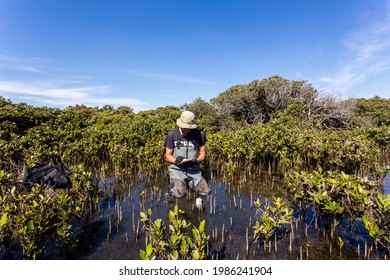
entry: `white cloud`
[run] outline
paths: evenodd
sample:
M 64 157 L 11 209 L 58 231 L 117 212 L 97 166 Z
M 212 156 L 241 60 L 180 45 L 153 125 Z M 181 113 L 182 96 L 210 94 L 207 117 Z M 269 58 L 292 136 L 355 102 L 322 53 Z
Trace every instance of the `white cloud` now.
M 20 57 L 1 55 L 0 53 L 0 69 L 10 70 L 19 72 L 34 73 L 45 73 L 44 67 L 40 65 L 42 65 L 47 64 L 50 60 L 42 58 L 34 57 Z
M 334 78 L 328 77 L 324 77 L 320 78 L 320 81 L 330 83 L 336 83 L 338 80 Z
M 46 72 L 36 67 L 23 65 L 6 65 L 8 66 L 3 67 L 7 69 L 23 72 L 32 73 L 44 73 Z
M 60 107 L 64 107 L 83 104 L 87 106 L 99 106 L 110 105 L 115 107 L 120 106 L 127 106 L 132 107 L 135 112 L 146 110 L 149 104 L 135 98 L 119 97 L 112 96 L 113 90 L 111 86 L 103 85 L 94 85 L 93 77 L 87 74 L 74 73 L 52 66 L 56 63 L 48 59 L 35 57 L 21 57 L 2 55 L 0 53 L 0 71 L 3 77 L 0 81 L 0 96 L 5 96 L 10 99 L 15 99 L 22 102 L 27 101 L 32 104 Z
M 109 97 L 103 96 L 109 94 L 109 86 L 69 87 L 65 85 L 58 85 L 53 82 L 32 83 L 9 81 L 0 81 L 0 93 L 6 93 L 9 97 L 9 94 L 16 94 L 20 98 L 52 106 L 57 106 L 64 107 L 79 104 L 83 104 L 87 106 L 99 106 L 110 105 L 115 107 L 118 106 L 127 106 L 131 107 L 136 111 L 146 110 L 148 103 L 133 98 Z
M 87 92 L 93 90 L 93 88 L 62 88 L 46 87 L 37 85 L 33 83 L 29 83 L 6 81 L 0 81 L 0 92 L 4 92 L 29 95 L 42 96 L 50 98 L 62 98 L 66 97 L 68 99 L 73 99 L 84 98 L 88 96 Z
M 347 54 L 342 60 L 339 65 L 339 69 L 334 77 L 323 77 L 318 80 L 326 83 L 328 87 L 335 88 L 342 91 L 347 91 L 376 74 L 382 73 L 390 69 L 390 12 L 382 21 L 373 23 L 365 27 L 353 31 L 342 41 L 343 45 Z
M 110 105 L 114 107 L 123 106 L 127 106 L 132 108 L 136 112 L 142 111 L 144 110 L 148 110 L 147 105 L 149 104 L 139 100 L 131 98 L 122 98 L 114 97 L 110 98 L 100 97 L 91 97 L 75 99 L 69 99 L 65 98 L 59 99 L 51 99 L 37 98 L 34 100 L 40 103 L 48 105 L 49 106 L 64 107 L 76 105 L 76 104 L 81 105 L 81 104 L 92 107 L 97 107 L 95 106 L 101 107 L 105 105 Z

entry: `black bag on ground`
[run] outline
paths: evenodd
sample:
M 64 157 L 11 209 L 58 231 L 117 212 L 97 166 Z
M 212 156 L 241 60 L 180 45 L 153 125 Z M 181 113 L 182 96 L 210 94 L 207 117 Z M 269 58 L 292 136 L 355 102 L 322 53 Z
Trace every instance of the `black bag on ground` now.
M 65 174 L 64 168 L 62 163 L 60 163 L 55 165 L 51 164 L 47 164 L 39 166 L 34 167 L 26 170 L 26 174 L 25 179 L 23 183 L 29 185 L 37 184 L 50 187 L 54 189 L 59 188 L 66 188 L 71 185 L 71 181 L 68 175 Z

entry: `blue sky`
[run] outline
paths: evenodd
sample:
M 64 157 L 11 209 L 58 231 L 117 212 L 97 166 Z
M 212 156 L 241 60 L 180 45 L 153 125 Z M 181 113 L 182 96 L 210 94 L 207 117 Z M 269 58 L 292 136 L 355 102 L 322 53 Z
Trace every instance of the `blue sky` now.
M 188 103 L 199 97 L 207 101 L 234 85 L 242 84 L 276 75 L 292 80 L 305 80 L 320 91 L 333 94 L 343 99 L 354 97 L 370 98 L 376 95 L 390 99 L 390 0 L 159 0 L 97 0 L 93 1 L 71 0 L 0 0 L 0 95 L 16 103 L 23 102 L 35 106 L 64 107 L 79 104 L 94 106 L 131 106 L 136 112 L 164 106 Z

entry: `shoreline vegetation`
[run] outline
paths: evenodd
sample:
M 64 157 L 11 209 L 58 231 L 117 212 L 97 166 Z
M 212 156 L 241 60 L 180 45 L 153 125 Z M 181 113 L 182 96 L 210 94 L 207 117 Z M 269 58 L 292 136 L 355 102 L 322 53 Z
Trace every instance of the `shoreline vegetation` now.
M 217 172 L 225 181 L 235 180 L 258 175 L 264 171 L 269 174 L 279 174 L 292 201 L 302 209 L 306 207 L 315 207 L 323 217 L 339 220 L 346 217 L 353 221 L 361 221 L 372 242 L 386 251 L 385 256 L 389 257 L 390 243 L 390 196 L 380 192 L 384 176 L 390 172 L 390 100 L 376 96 L 370 99 L 356 98 L 341 100 L 329 94 L 321 93 L 304 81 L 291 81 L 278 76 L 262 79 L 246 84 L 233 86 L 207 102 L 199 98 L 180 107 L 168 106 L 136 113 L 131 108 L 122 106 L 117 108 L 107 105 L 100 108 L 93 108 L 82 105 L 71 106 L 64 109 L 31 106 L 24 103 L 15 104 L 0 96 L 0 250 L 8 252 L 16 250 L 27 259 L 45 258 L 46 251 L 52 250 L 72 257 L 71 251 L 77 244 L 78 232 L 90 214 L 95 211 L 99 201 L 105 195 L 96 182 L 96 178 L 121 177 L 142 174 L 149 179 L 167 175 L 167 165 L 164 160 L 163 145 L 167 132 L 175 127 L 175 122 L 183 109 L 195 112 L 199 127 L 207 134 L 207 160 L 201 168 Z M 36 185 L 30 192 L 19 192 L 12 184 L 23 179 L 23 171 L 28 168 L 60 159 L 64 163 L 72 177 L 72 188 L 54 192 Z M 273 238 L 275 231 L 290 223 L 291 213 L 277 197 L 270 204 L 262 205 L 258 200 L 259 220 L 247 235 L 252 236 L 253 241 L 266 243 Z M 209 236 L 205 235 L 202 226 L 201 239 L 198 234 L 194 238 L 200 245 L 190 253 L 180 254 L 179 248 L 187 246 L 191 240 L 182 233 L 178 234 L 174 249 L 171 253 L 159 251 L 154 246 L 156 240 L 151 240 L 142 256 L 148 260 L 161 256 L 167 258 L 193 257 L 196 251 L 196 258 L 208 258 L 204 250 Z M 154 221 L 142 214 L 151 233 Z M 171 220 L 177 224 L 182 222 L 178 217 L 179 210 L 175 209 L 175 219 Z M 163 221 L 159 220 L 158 229 L 163 230 Z M 339 240 L 340 250 L 344 241 Z

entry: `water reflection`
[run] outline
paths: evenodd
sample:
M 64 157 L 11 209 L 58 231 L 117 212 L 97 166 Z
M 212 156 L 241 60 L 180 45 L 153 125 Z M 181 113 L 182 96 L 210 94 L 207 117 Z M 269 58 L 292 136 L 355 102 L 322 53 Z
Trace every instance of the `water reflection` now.
M 386 194 L 390 194 L 390 175 L 389 175 L 385 177 L 384 182 L 384 193 Z
M 168 195 L 167 178 L 149 181 L 146 177 L 107 178 L 98 182 L 105 195 L 90 215 L 86 225 L 81 229 L 82 233 L 76 251 L 49 254 L 47 258 L 60 259 L 90 259 L 94 260 L 125 259 L 140 259 L 139 254 L 140 249 L 145 249 L 146 239 L 140 220 L 140 212 L 152 209 L 152 220 L 160 218 L 167 224 L 169 211 L 177 204 L 183 212 L 180 216 L 197 227 L 202 219 L 206 219 L 206 232 L 210 237 L 207 253 L 209 259 L 280 259 L 284 260 L 307 259 L 325 260 L 330 259 L 385 259 L 385 251 L 371 242 L 361 221 L 352 221 L 347 219 L 337 220 L 323 218 L 314 207 L 305 207 L 291 203 L 293 200 L 286 191 L 280 176 L 276 175 L 272 176 L 263 175 L 259 177 L 242 180 L 225 180 L 213 173 L 208 176 L 212 192 L 208 197 L 202 197 L 202 207 L 198 208 L 196 204 L 197 194 L 191 193 L 187 198 L 175 199 Z M 294 211 L 291 223 L 287 225 L 266 243 L 253 240 L 253 227 L 259 216 L 257 209 L 253 203 L 259 197 L 263 203 L 272 200 L 272 196 L 282 197 Z M 390 195 L 390 175 L 384 179 L 383 191 Z M 12 253 L 9 257 L 18 260 L 23 256 Z M 0 252 L 0 258 L 8 258 L 4 252 Z
M 78 258 L 85 259 L 139 259 L 139 250 L 145 248 L 146 240 L 140 220 L 140 211 L 146 211 L 150 208 L 153 212 L 152 219 L 160 218 L 166 222 L 169 211 L 177 204 L 183 212 L 180 216 L 197 227 L 201 219 L 206 219 L 206 231 L 210 238 L 208 250 L 209 259 L 332 259 L 383 259 L 384 252 L 373 248 L 361 222 L 352 222 L 346 219 L 338 222 L 321 219 L 315 208 L 304 209 L 298 206 L 294 206 L 294 215 L 291 224 L 285 226 L 284 230 L 276 234 L 269 243 L 253 242 L 253 228 L 255 221 L 259 218 L 253 201 L 259 198 L 264 202 L 272 199 L 272 196 L 282 196 L 287 202 L 289 199 L 282 182 L 278 176 L 266 176 L 241 182 L 226 182 L 217 176 L 211 175 L 209 182 L 213 192 L 207 197 L 202 197 L 202 208 L 196 208 L 196 194 L 192 193 L 188 198 L 178 199 L 169 197 L 166 179 L 150 182 L 141 179 L 127 178 L 120 181 L 108 179 L 101 183 L 107 195 L 100 203 L 98 211 L 91 217 L 90 223 L 81 243 L 85 245 L 82 252 Z M 385 191 L 389 192 L 389 175 L 385 182 Z M 343 246 L 339 245 L 342 239 Z

